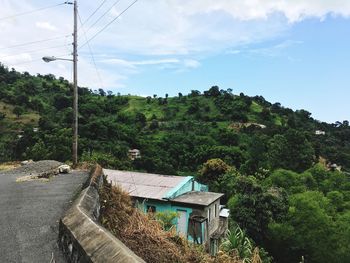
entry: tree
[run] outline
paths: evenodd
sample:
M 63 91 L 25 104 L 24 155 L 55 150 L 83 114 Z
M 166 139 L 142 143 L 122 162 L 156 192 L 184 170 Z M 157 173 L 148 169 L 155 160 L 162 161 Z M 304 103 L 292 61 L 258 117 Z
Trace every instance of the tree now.
M 57 110 L 61 110 L 68 107 L 71 107 L 73 103 L 72 104 L 72 99 L 69 97 L 61 94 L 57 94 L 54 98 L 54 103 L 53 101 L 54 108 L 55 106 Z
M 221 94 L 220 90 L 218 86 L 212 86 L 209 90 L 204 92 L 204 95 L 208 97 L 215 97 L 213 98 L 220 96 Z
M 196 97 L 200 95 L 200 91 L 196 90 L 191 90 L 191 94 L 190 92 L 189 96 L 194 97 Z
M 241 176 L 236 179 L 235 190 L 236 194 L 230 198 L 228 205 L 230 209 L 232 219 L 239 224 L 239 226 L 246 230 L 249 236 L 251 236 L 260 246 L 267 239 L 268 233 L 268 225 L 275 220 L 280 221 L 284 218 L 288 208 L 286 196 L 283 190 L 276 188 L 265 191 L 257 182 L 253 176 Z
M 279 169 L 277 169 L 268 177 L 266 181 L 269 185 L 286 189 L 286 191 L 290 193 L 294 193 L 306 191 L 305 182 L 301 181 L 301 177 L 299 174 L 289 170 Z
M 223 161 L 221 159 L 217 158 L 218 159 L 211 159 L 204 163 L 202 168 L 199 172 L 198 178 L 200 181 L 204 183 L 208 183 L 216 181 L 219 177 L 223 175 L 232 169 L 232 167 L 228 165 Z
M 300 172 L 310 168 L 314 160 L 314 156 L 315 152 L 311 144 L 302 132 L 295 130 L 290 129 L 283 135 L 277 134 L 269 141 L 268 152 L 268 157 L 270 165 L 273 169 L 278 168 L 282 168 L 286 169 Z
M 27 154 L 29 158 L 33 159 L 35 161 L 47 159 L 49 153 L 44 143 L 40 138 L 36 144 L 31 148 Z
M 97 91 L 99 91 L 99 95 L 102 96 L 106 96 L 106 92 L 102 89 L 101 88 Z
M 152 130 L 155 130 L 159 128 L 159 124 L 157 120 L 155 119 L 154 118 L 151 122 L 150 127 L 148 127 Z
M 269 233 L 270 237 L 270 248 L 277 262 L 298 262 L 303 255 L 306 262 L 316 263 L 337 262 L 345 262 L 337 260 L 337 248 L 340 244 L 334 240 L 335 234 L 331 217 L 327 213 L 330 208 L 329 201 L 319 192 L 309 191 L 291 196 L 290 201 L 290 207 L 285 221 L 281 223 L 275 223 L 270 225 Z
M 135 117 L 136 122 L 139 122 L 143 128 L 146 124 L 146 116 L 142 113 L 138 112 Z
M 17 117 L 18 119 L 24 112 L 24 108 L 20 106 L 15 106 L 13 110 L 13 112 Z

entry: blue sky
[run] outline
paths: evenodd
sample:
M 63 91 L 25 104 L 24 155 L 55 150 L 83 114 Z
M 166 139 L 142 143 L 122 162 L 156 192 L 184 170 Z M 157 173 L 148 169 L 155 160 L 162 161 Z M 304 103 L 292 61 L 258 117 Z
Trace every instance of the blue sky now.
M 271 102 L 278 102 L 293 109 L 305 109 L 311 112 L 313 117 L 322 121 L 333 122 L 340 120 L 350 119 L 350 109 L 348 105 L 350 80 L 350 1 L 309 0 L 311 1 L 291 0 L 278 1 L 274 0 L 255 1 L 209 0 L 139 0 L 128 11 L 90 42 L 97 68 L 96 70 L 87 45 L 79 50 L 79 84 L 95 89 L 101 88 L 124 94 L 153 95 L 164 96 L 164 94 L 175 95 L 179 92 L 186 94 L 193 89 L 203 91 L 216 84 L 223 89 L 232 88 L 235 94 L 242 92 L 248 95 L 261 95 Z M 44 55 L 53 55 L 66 57 L 70 51 L 72 20 L 72 10 L 70 6 L 61 6 L 49 9 L 43 12 L 1 20 L 4 17 L 61 2 L 37 0 L 16 2 L 7 0 L 0 0 L 0 29 L 3 36 L 0 45 L 0 61 L 11 67 L 32 73 L 51 73 L 71 79 L 71 64 L 63 62 L 45 64 L 39 59 Z M 116 5 L 114 0 L 100 1 L 79 1 L 79 12 L 83 22 L 103 2 L 102 7 L 90 18 L 79 32 L 80 46 L 86 42 L 84 31 L 89 39 L 128 6 L 133 0 L 122 0 Z M 67 35 L 61 39 L 17 48 L 5 48 L 14 45 L 47 38 Z M 94 21 L 106 12 L 101 20 L 94 26 Z

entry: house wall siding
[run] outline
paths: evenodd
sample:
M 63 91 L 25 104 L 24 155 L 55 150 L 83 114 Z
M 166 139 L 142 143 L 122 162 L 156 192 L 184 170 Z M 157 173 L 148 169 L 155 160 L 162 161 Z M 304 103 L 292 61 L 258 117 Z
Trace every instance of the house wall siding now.
M 211 215 L 211 219 L 208 223 L 208 234 L 209 236 L 212 235 L 219 226 L 219 208 L 220 202 L 218 199 L 217 201 L 213 203 L 209 206 L 205 208 L 205 214 L 208 215 L 208 211 L 210 208 Z M 215 217 L 215 205 L 217 205 L 217 214 Z

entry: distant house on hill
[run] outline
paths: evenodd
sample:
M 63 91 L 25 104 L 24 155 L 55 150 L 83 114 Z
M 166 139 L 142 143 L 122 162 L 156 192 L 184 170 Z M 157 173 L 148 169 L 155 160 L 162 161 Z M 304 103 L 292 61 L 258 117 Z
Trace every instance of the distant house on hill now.
M 208 187 L 195 181 L 192 176 L 185 177 L 154 174 L 104 169 L 104 173 L 112 184 L 121 186 L 124 190 L 128 192 L 132 198 L 140 203 L 144 204 L 144 212 L 154 212 L 173 211 L 178 213 L 178 219 L 175 223 L 177 232 L 193 242 L 206 245 L 212 254 L 216 254 L 218 250 L 220 240 L 226 232 L 228 225 L 227 223 L 229 214 L 229 210 L 220 205 L 220 198 L 224 195 L 220 193 L 208 192 Z
M 315 133 L 315 135 L 325 135 L 326 134 L 325 131 L 320 130 L 316 130 Z
M 334 163 L 333 164 L 329 164 L 328 167 L 329 170 L 334 171 L 341 171 L 342 169 L 342 167 Z
M 131 149 L 128 151 L 128 155 L 129 159 L 134 160 L 138 158 L 141 158 L 141 155 L 140 150 L 136 149 Z

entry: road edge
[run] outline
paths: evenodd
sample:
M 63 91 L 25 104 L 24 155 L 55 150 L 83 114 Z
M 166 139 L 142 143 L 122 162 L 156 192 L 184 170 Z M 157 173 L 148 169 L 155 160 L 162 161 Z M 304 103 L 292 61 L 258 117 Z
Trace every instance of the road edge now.
M 131 263 L 144 261 L 133 252 L 99 223 L 100 209 L 100 203 L 99 190 L 103 183 L 103 171 L 101 165 L 95 165 L 91 170 L 90 175 L 84 188 L 60 221 L 59 226 L 59 235 L 58 240 L 59 246 L 63 253 L 65 258 L 69 263 L 86 262 L 120 262 Z

